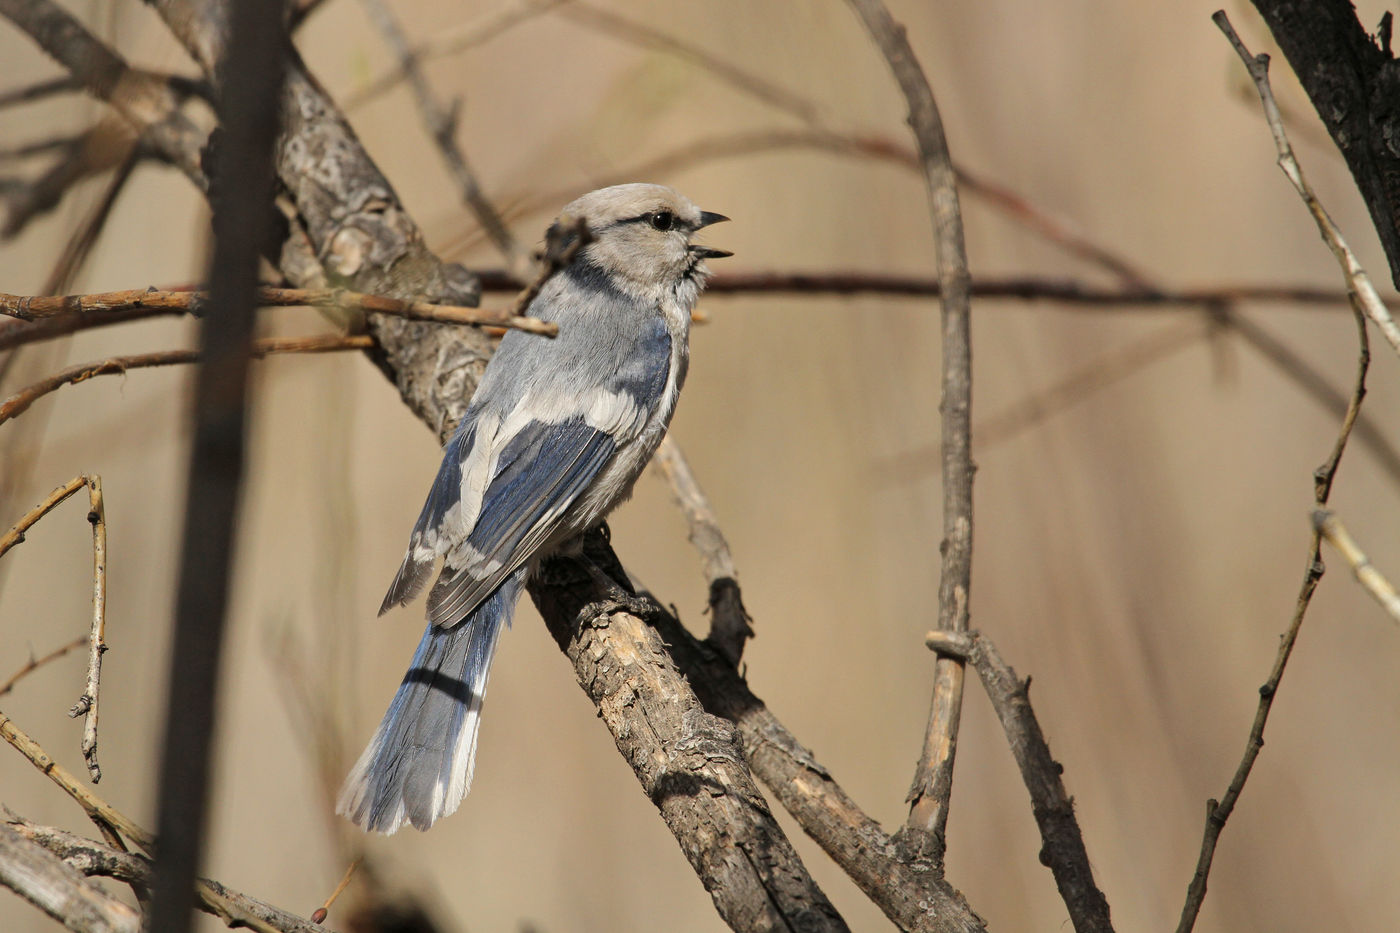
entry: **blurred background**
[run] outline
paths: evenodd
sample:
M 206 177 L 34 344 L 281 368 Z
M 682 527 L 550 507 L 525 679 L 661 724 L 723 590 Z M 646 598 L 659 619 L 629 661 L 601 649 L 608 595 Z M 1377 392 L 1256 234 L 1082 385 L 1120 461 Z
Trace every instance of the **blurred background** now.
M 1328 456 L 1339 420 L 1232 330 L 1207 327 L 1199 309 L 1077 308 L 1043 300 L 975 302 L 976 537 L 971 617 L 1023 676 L 1073 797 L 1099 881 L 1121 930 L 1173 929 L 1198 852 L 1206 799 L 1226 790 L 1305 568 L 1313 469 Z M 351 354 L 259 362 L 222 703 L 207 875 L 303 915 L 322 903 L 363 843 L 391 886 L 414 892 L 451 931 L 717 931 L 724 927 L 535 613 L 523 606 L 495 664 L 474 789 L 459 812 L 430 832 L 366 840 L 333 817 L 326 795 L 377 724 L 420 634 L 421 606 L 374 618 L 440 457 L 436 442 L 367 359 Z M 704 298 L 689 380 L 673 429 L 728 533 L 757 635 L 745 654 L 750 685 L 872 816 L 896 828 L 925 727 L 933 664 L 921 636 L 935 621 L 941 510 L 937 461 L 939 332 L 936 301 L 866 297 Z M 464 98 L 458 138 L 518 237 L 532 245 L 565 200 L 617 177 L 673 184 L 703 207 L 734 218 L 707 239 L 736 253 L 721 271 L 861 271 L 932 275 L 933 247 L 922 179 L 897 164 L 798 147 L 632 168 L 727 136 L 813 126 L 683 56 L 640 40 L 608 15 L 676 37 L 809 103 L 816 126 L 909 143 L 902 99 L 884 63 L 843 3 L 596 1 L 541 10 L 425 66 L 440 99 Z M 891 3 L 933 83 L 955 160 L 1175 288 L 1252 284 L 1342 287 L 1334 263 L 1284 176 L 1241 64 L 1209 19 L 1213 3 Z M 1392 929 L 1400 910 L 1400 820 L 1397 669 L 1400 635 L 1332 552 L 1267 731 L 1267 744 L 1218 850 L 1200 930 Z M 109 616 L 102 699 L 102 796 L 153 827 L 153 789 L 185 472 L 188 370 L 163 368 L 69 386 L 0 429 L 0 526 L 8 527 L 55 486 L 84 470 L 103 475 L 109 527 Z M 351 121 L 436 250 L 475 269 L 503 265 L 462 204 L 404 84 L 367 96 L 395 59 L 357 0 L 329 0 L 299 31 L 298 47 Z M 970 678 L 949 830 L 948 876 L 995 930 L 1057 930 L 1067 926 L 1015 766 L 979 685 Z M 0 677 L 87 630 L 92 552 L 81 495 L 41 522 L 0 564 Z M 70 292 L 197 282 L 208 243 L 205 204 L 176 171 L 139 166 Z M 706 587 L 663 479 L 651 471 L 611 525 L 628 569 L 703 632 Z M 965 189 L 968 253 L 975 278 L 1028 275 L 1113 286 L 1114 279 Z M 1281 55 L 1274 74 L 1305 170 L 1387 296 L 1390 278 L 1362 202 Z M 1400 475 L 1353 439 L 1332 502 L 1379 568 L 1400 577 Z M 1357 334 L 1345 306 L 1240 305 L 1239 312 L 1346 392 L 1354 375 Z M 6 372 L 0 396 L 72 362 L 193 344 L 193 322 L 166 320 L 96 330 L 25 350 Z M 64 714 L 82 688 L 85 659 L 78 651 L 24 679 L 0 706 L 76 773 L 81 725 Z M 0 289 L 34 294 L 107 182 L 89 180 L 0 250 Z M 142 3 L 77 1 L 66 5 L 138 65 L 194 75 L 193 67 Z M 0 801 L 29 819 L 90 832 L 78 809 L 16 754 L 1 749 Z M 450 40 L 526 3 L 394 2 L 410 41 Z M 0 111 L 4 147 L 85 128 L 102 109 L 76 94 Z M 889 924 L 789 820 L 803 858 L 855 930 Z M 1378 338 L 1365 413 L 1394 444 L 1400 436 L 1398 360 Z M 0 24 L 5 89 L 61 74 L 23 35 Z M 0 929 L 46 931 L 53 924 L 10 893 L 0 894 Z M 324 331 L 313 311 L 264 311 L 268 334 Z M 1229 13 L 1255 51 L 1272 48 L 1250 6 L 1234 2 Z M 1062 405 L 1049 390 L 1086 372 L 1117 378 Z M 34 177 L 45 161 L 0 165 L 8 176 Z M 1378 23 L 1383 5 L 1361 2 L 1362 22 Z

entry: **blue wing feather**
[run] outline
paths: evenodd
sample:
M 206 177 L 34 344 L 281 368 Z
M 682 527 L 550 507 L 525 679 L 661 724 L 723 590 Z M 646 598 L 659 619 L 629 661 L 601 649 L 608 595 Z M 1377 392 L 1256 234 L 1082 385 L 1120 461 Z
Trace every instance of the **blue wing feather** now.
M 428 619 L 435 624 L 450 625 L 471 612 L 506 578 L 532 555 L 533 548 L 525 546 L 526 539 L 559 516 L 591 482 L 617 449 L 614 438 L 576 418 L 559 423 L 529 422 L 514 436 L 500 456 L 497 472 L 484 495 L 481 510 L 467 543 L 482 556 L 481 568 L 467 567 L 445 572 L 429 595 Z

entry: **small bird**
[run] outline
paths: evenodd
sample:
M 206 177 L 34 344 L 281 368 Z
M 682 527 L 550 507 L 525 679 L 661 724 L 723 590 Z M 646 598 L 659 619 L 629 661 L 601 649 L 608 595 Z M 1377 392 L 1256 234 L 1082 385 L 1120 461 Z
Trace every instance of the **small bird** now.
M 428 627 L 382 722 L 341 789 L 336 811 L 368 831 L 394 833 L 406 822 L 422 831 L 458 808 L 471 783 L 482 704 L 499 635 L 538 561 L 595 526 L 626 497 L 665 434 L 687 373 L 690 314 L 709 273 L 703 261 L 733 254 L 690 242 L 697 230 L 729 218 L 702 210 L 668 186 L 627 184 L 592 191 L 566 206 L 550 231 L 549 242 L 568 242 L 583 225 L 588 232 L 571 262 L 546 281 L 528 312 L 560 327 L 553 341 L 513 330 L 504 337 L 445 451 L 443 460 L 379 614 L 417 598 L 441 559 L 441 569 L 427 599 Z

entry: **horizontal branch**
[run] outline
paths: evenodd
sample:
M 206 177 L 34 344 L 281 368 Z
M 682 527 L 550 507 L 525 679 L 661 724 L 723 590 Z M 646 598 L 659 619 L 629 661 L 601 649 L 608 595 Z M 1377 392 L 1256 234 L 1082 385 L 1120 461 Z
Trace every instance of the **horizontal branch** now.
M 973 297 L 1018 300 L 1043 300 L 1098 307 L 1132 307 L 1147 308 L 1178 307 L 1211 308 L 1237 302 L 1275 302 L 1314 306 L 1346 306 L 1349 297 L 1343 289 L 1265 284 L 1230 284 L 1212 287 L 1177 289 L 1099 286 L 1073 279 L 1014 276 L 975 279 L 970 289 Z M 850 295 L 861 294 L 898 297 L 939 297 L 940 291 L 936 277 L 852 271 L 829 273 L 758 271 L 716 274 L 706 286 L 706 295 L 780 295 L 787 294 Z M 501 269 L 479 272 L 484 292 L 508 292 L 517 290 L 521 284 Z
M 103 360 L 76 365 L 22 389 L 0 403 L 0 425 L 22 413 L 40 398 L 66 385 L 79 383 L 98 375 L 124 374 L 127 370 L 195 363 L 201 358 L 197 350 L 173 350 L 107 358 Z M 370 349 L 375 345 L 372 337 L 362 335 L 350 336 L 331 335 L 305 338 L 272 338 L 255 341 L 251 353 L 255 359 L 281 353 L 315 353 Z
M 264 287 L 258 290 L 257 301 L 263 307 L 307 306 L 388 314 L 414 320 L 516 329 L 543 336 L 557 336 L 557 325 L 534 318 L 520 316 L 509 309 L 495 310 L 404 300 L 341 289 L 296 289 Z M 149 289 L 62 296 L 22 296 L 0 293 L 0 313 L 26 322 L 74 314 L 112 313 L 140 309 L 185 313 L 199 313 L 209 301 L 209 293 L 201 291 L 162 291 Z

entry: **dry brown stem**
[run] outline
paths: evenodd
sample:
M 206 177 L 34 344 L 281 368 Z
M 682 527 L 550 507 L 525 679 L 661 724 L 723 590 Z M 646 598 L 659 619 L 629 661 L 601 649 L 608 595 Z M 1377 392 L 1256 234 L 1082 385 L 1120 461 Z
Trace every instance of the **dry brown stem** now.
M 197 350 L 174 350 L 114 357 L 73 366 L 18 391 L 0 403 L 0 425 L 24 412 L 38 399 L 66 385 L 79 383 L 100 375 L 123 374 L 132 369 L 195 363 L 200 358 Z M 373 338 L 363 335 L 329 335 L 319 337 L 297 338 L 269 338 L 255 341 L 251 350 L 254 359 L 282 353 L 316 353 L 371 349 L 374 345 Z
M 306 289 L 263 287 L 256 293 L 259 304 L 265 307 L 288 307 L 305 306 L 351 310 L 397 316 L 411 320 L 513 329 L 548 337 L 557 335 L 557 325 L 522 316 L 508 310 L 493 310 L 431 303 L 364 294 L 344 289 Z M 142 309 L 173 313 L 199 312 L 208 304 L 209 294 L 202 291 L 166 291 L 134 289 L 114 292 L 57 296 L 19 296 L 0 293 L 0 313 L 25 321 L 36 321 L 75 314 L 107 314 Z
M 938 628 L 951 631 L 968 630 L 973 523 L 972 518 L 970 285 L 955 175 L 936 102 L 902 26 L 898 25 L 880 0 L 848 0 L 887 61 L 905 97 L 927 187 L 936 249 L 942 311 L 942 397 L 943 532 Z M 929 849 L 941 865 L 963 695 L 964 666 L 958 659 L 940 658 L 935 665 L 933 700 L 925 740 L 909 795 L 910 811 L 904 828 L 915 850 Z

